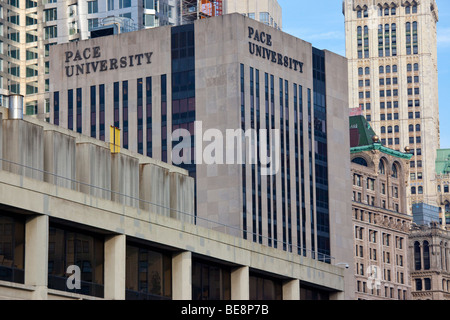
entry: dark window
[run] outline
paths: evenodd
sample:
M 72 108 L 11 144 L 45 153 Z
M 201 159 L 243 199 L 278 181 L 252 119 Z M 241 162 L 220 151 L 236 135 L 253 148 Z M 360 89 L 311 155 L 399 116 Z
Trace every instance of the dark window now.
M 152 157 L 152 77 L 147 77 L 146 80 L 146 129 L 147 145 L 146 147 L 147 151 L 147 155 L 148 157 Z
M 250 274 L 250 300 L 282 300 L 282 284 L 281 280 L 265 277 L 258 275 Z
M 123 142 L 122 144 L 125 149 L 128 149 L 129 145 L 129 125 L 128 104 L 128 81 L 123 81 L 122 84 L 122 112 L 123 124 L 122 128 L 123 128 L 122 136 Z
M 230 268 L 211 263 L 202 262 L 194 260 L 192 266 L 192 300 L 231 300 L 231 273 Z
M 24 283 L 24 261 L 25 231 L 25 223 L 23 219 L 15 218 L 2 214 L 0 217 L 0 280 L 5 281 L 19 283 Z
M 82 90 L 81 88 L 77 88 L 76 94 L 77 94 L 76 100 L 77 98 L 76 111 L 76 125 L 77 133 L 82 133 Z
M 119 99 L 120 95 L 119 90 L 120 92 L 119 82 L 114 82 L 113 89 L 113 95 L 114 101 L 113 99 L 114 106 L 113 104 L 114 116 L 114 125 L 116 128 L 120 128 L 120 103 Z
M 96 138 L 96 92 L 96 86 L 91 86 L 90 89 L 90 97 L 91 109 L 90 128 L 91 137 Z
M 424 270 L 429 270 L 430 268 L 430 250 L 428 241 L 424 241 L 423 246 L 423 256 Z M 420 187 L 418 188 L 422 188 L 424 187 Z
M 53 122 L 55 125 L 59 125 L 59 92 L 54 92 L 53 99 L 53 106 L 54 118 Z
M 105 141 L 105 85 L 100 83 L 99 88 L 99 136 L 100 140 Z
M 421 270 L 422 266 L 421 265 L 421 253 L 420 246 L 419 242 L 415 242 L 414 245 L 414 256 L 415 266 L 415 270 Z
M 137 135 L 138 153 L 143 154 L 144 154 L 143 145 L 143 133 L 144 129 L 143 124 L 143 80 L 144 79 L 141 78 L 137 79 Z
M 68 128 L 69 130 L 73 130 L 73 111 L 74 113 L 73 106 L 73 89 L 69 89 L 68 92 Z
M 103 285 L 104 281 L 104 241 L 103 237 L 86 232 L 57 226 L 50 225 L 49 232 L 48 272 L 48 287 L 52 289 L 99 297 L 104 297 L 104 289 Z M 67 279 L 67 268 L 72 265 L 79 267 L 81 272 L 81 289 L 71 289 L 66 285 Z
M 171 299 L 172 295 L 172 258 L 171 254 L 164 253 L 142 245 L 134 244 L 128 244 L 126 247 L 126 300 L 164 300 Z

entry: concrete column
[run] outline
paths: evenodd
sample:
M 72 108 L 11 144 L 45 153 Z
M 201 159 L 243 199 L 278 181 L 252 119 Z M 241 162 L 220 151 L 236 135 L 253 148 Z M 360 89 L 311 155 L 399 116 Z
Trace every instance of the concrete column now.
M 232 271 L 231 276 L 231 300 L 250 300 L 250 284 L 249 267 L 245 266 Z
M 27 219 L 25 226 L 25 285 L 35 286 L 35 291 L 33 292 L 32 299 L 37 300 L 47 300 L 48 272 L 48 259 L 49 225 L 49 218 L 45 215 L 41 216 L 35 216 Z
M 183 252 L 173 256 L 172 261 L 172 282 L 173 300 L 192 300 L 192 252 Z
M 104 264 L 105 275 L 104 298 L 110 300 L 125 300 L 126 276 L 126 235 L 117 235 L 109 237 L 105 241 L 105 266 Z
M 300 282 L 298 279 L 294 279 L 283 284 L 282 290 L 282 294 L 283 300 L 300 300 Z

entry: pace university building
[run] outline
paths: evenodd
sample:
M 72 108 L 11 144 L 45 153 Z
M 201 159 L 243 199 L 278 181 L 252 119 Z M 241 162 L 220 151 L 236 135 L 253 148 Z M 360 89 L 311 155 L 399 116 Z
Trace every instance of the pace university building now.
M 327 51 L 314 48 L 311 44 L 239 14 L 232 14 L 214 18 L 198 20 L 192 24 L 174 27 L 168 26 L 58 45 L 51 48 L 52 63 L 50 72 L 51 122 L 68 129 L 108 142 L 113 142 L 111 126 L 120 129 L 120 147 L 170 164 L 191 158 L 196 160 L 179 164 L 196 180 L 196 223 L 258 243 L 333 264 L 353 262 L 353 244 L 351 210 L 350 159 L 349 155 L 347 59 Z M 228 153 L 242 150 L 244 155 L 250 148 L 256 156 L 240 162 L 238 155 Z M 239 138 L 239 132 L 254 132 L 255 139 Z M 189 133 L 189 139 L 175 139 L 172 133 Z M 234 139 L 225 139 L 232 130 Z M 272 160 L 269 164 L 263 158 Z

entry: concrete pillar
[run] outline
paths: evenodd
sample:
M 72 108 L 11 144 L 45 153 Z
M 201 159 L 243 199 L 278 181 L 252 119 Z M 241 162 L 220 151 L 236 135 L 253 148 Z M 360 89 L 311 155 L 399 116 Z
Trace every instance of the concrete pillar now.
M 139 198 L 139 159 L 123 154 L 118 154 L 111 154 L 111 183 L 112 191 L 111 199 L 116 202 L 120 203 L 127 206 L 138 207 L 139 205 L 137 198 Z
M 170 175 L 169 170 L 151 163 L 140 163 L 139 184 L 140 199 L 145 201 L 140 201 L 140 208 L 153 213 L 169 216 L 170 214 Z
M 298 279 L 294 279 L 283 284 L 282 290 L 282 294 L 283 300 L 300 300 L 300 282 Z
M 25 226 L 25 285 L 35 286 L 35 290 L 32 296 L 32 299 L 39 300 L 47 300 L 48 270 L 48 259 L 49 225 L 49 218 L 45 215 L 41 216 L 35 216 L 27 219 Z
M 105 241 L 105 263 L 104 268 L 105 272 L 104 279 L 105 279 L 104 294 L 105 299 L 112 300 L 125 300 L 126 278 L 126 235 L 116 235 L 107 238 Z
M 195 205 L 195 197 L 194 193 L 195 187 L 193 178 L 174 172 L 170 172 L 170 200 L 171 216 L 172 218 L 190 223 L 194 223 Z
M 173 256 L 172 261 L 172 282 L 173 300 L 192 300 L 192 252 L 183 252 Z
M 43 127 L 21 120 L 3 120 L 2 123 L 3 131 L 2 135 L 3 141 L 3 157 L 10 162 L 3 162 L 3 169 L 7 171 L 34 179 L 43 181 L 43 164 L 44 160 L 43 145 Z
M 231 300 L 250 300 L 250 284 L 249 267 L 245 266 L 234 270 L 231 273 Z
M 76 158 L 76 145 L 75 138 L 57 131 L 52 130 L 44 131 L 44 170 L 49 173 L 44 174 L 44 181 L 54 184 L 58 186 L 76 190 L 76 184 L 74 181 L 76 178 L 76 166 L 75 162 Z
M 82 142 L 76 144 L 76 180 L 82 183 L 78 187 L 80 192 L 92 195 L 90 196 L 111 200 L 111 157 L 109 149 L 92 143 Z

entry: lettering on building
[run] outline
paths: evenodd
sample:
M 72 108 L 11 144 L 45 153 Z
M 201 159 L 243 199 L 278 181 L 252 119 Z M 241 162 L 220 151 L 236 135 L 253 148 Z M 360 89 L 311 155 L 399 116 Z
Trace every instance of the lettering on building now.
M 248 29 L 248 38 L 261 44 L 262 45 L 249 41 L 249 50 L 250 54 L 267 60 L 295 71 L 300 71 L 298 72 L 303 73 L 303 67 L 304 63 L 291 57 L 284 55 L 266 47 L 262 46 L 265 45 L 269 47 L 273 47 L 272 37 L 270 34 L 257 30 L 249 26 Z
M 77 76 L 87 74 L 127 68 L 151 64 L 151 59 L 154 52 L 148 52 L 114 58 L 98 60 L 102 57 L 101 48 L 97 46 L 90 48 L 85 48 L 84 50 L 68 51 L 65 52 L 65 64 L 76 63 L 65 67 L 65 73 L 67 77 Z

